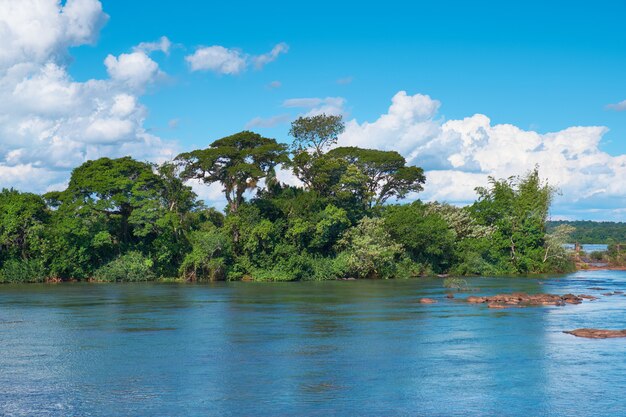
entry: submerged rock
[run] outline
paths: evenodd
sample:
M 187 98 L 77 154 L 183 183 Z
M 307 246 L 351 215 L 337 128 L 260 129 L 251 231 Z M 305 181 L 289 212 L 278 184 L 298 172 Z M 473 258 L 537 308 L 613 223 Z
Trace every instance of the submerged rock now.
M 613 338 L 617 338 L 626 337 L 626 330 L 610 330 L 600 329 L 584 328 L 568 331 L 564 331 L 564 333 L 571 334 L 577 337 L 589 338 L 598 339 Z
M 433 299 L 429 298 L 421 298 L 420 300 L 419 298 L 419 303 L 426 304 L 432 304 L 437 303 L 437 301 Z
M 585 299 L 586 299 L 591 301 L 596 300 L 599 298 L 591 295 L 583 294 L 581 294 L 577 296 L 580 298 Z
M 567 294 L 562 296 L 551 294 L 537 294 L 513 293 L 511 294 L 500 294 L 493 296 L 471 296 L 466 299 L 467 302 L 476 304 L 487 303 L 490 308 L 505 308 L 515 306 L 523 307 L 528 306 L 555 305 L 562 306 L 566 304 L 578 304 L 582 303 L 583 298 L 572 294 Z

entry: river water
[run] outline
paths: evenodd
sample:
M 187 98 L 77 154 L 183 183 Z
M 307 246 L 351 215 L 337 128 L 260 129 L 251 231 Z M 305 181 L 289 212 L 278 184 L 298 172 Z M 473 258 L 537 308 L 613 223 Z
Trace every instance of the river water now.
M 551 278 L 480 278 L 468 280 L 476 295 L 515 291 L 588 294 L 600 295 L 600 300 L 576 305 L 497 310 L 462 302 L 463 293 L 448 301 L 440 280 L 353 281 L 309 283 L 223 283 L 200 285 L 154 284 L 83 284 L 0 286 L 0 416 L 264 416 L 273 415 L 402 416 L 622 416 L 626 415 L 626 339 L 585 340 L 561 332 L 581 327 L 626 328 L 626 297 L 620 294 L 605 297 L 599 294 L 626 289 L 626 272 L 592 271 Z M 418 304 L 419 297 L 434 297 L 440 302 L 432 305 Z

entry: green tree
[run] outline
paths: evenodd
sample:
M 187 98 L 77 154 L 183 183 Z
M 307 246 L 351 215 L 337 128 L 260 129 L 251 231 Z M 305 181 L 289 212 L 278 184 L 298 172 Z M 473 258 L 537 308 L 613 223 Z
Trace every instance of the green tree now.
M 244 192 L 256 188 L 259 181 L 268 175 L 277 164 L 288 162 L 285 144 L 279 144 L 273 139 L 263 137 L 255 132 L 244 131 L 215 141 L 207 149 L 199 150 L 181 154 L 175 159 L 183 165 L 182 178 L 187 179 L 198 179 L 208 184 L 218 182 L 222 184 L 225 196 L 228 203 L 228 208 L 231 213 L 236 212 L 244 200 Z
M 12 189 L 3 189 L 0 193 L 0 260 L 15 257 L 25 260 L 37 256 L 37 252 L 41 249 L 44 226 L 48 222 L 50 215 L 44 200 L 40 196 L 30 193 L 21 193 Z
M 508 260 L 514 272 L 522 273 L 531 272 L 541 272 L 544 266 L 543 259 L 544 254 L 545 226 L 554 189 L 540 179 L 537 167 L 525 176 L 499 180 L 492 178 L 488 187 L 480 187 L 476 189 L 479 198 L 469 209 L 481 224 L 497 229 L 491 238 L 494 249 L 499 252 L 502 260 Z
M 328 156 L 344 160 L 358 168 L 366 177 L 366 190 L 370 197 L 368 203 L 370 207 L 384 204 L 391 196 L 402 200 L 408 193 L 422 191 L 426 179 L 422 168 L 411 166 L 407 167 L 405 158 L 395 151 L 385 151 L 352 147 L 339 147 L 328 152 Z
M 336 143 L 340 134 L 345 130 L 345 126 L 340 115 L 331 115 L 321 114 L 316 116 L 304 117 L 300 117 L 292 122 L 289 133 L 294 139 L 292 146 L 296 154 L 312 149 L 315 156 L 319 156 L 323 154 L 324 149 L 330 147 Z

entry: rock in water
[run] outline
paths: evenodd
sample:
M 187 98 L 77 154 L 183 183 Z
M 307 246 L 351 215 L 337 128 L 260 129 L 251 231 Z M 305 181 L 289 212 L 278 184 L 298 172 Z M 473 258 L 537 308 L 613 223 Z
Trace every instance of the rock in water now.
M 521 307 L 528 306 L 538 306 L 551 305 L 562 306 L 566 304 L 580 304 L 584 298 L 571 294 L 567 294 L 562 296 L 551 294 L 537 294 L 513 293 L 511 294 L 500 294 L 493 296 L 471 296 L 466 299 L 467 302 L 476 304 L 487 303 L 490 308 L 503 308 L 506 306 L 517 306 Z
M 419 303 L 426 304 L 432 304 L 437 303 L 437 301 L 433 299 L 429 298 L 421 298 L 420 300 L 419 298 Z
M 564 331 L 564 333 L 571 334 L 577 337 L 590 338 L 594 339 L 617 338 L 626 337 L 626 330 L 609 330 L 599 329 L 583 328 L 570 331 Z

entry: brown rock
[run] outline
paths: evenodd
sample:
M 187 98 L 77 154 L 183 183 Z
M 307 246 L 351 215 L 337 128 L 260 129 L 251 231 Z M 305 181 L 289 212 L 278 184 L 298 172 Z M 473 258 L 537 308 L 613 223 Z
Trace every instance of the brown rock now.
M 601 295 L 606 296 L 611 296 L 615 294 L 611 293 L 604 293 Z
M 491 308 L 501 308 L 496 306 L 542 306 L 549 305 L 562 306 L 566 304 L 579 304 L 582 302 L 582 298 L 572 294 L 567 294 L 562 296 L 551 294 L 536 294 L 514 293 L 510 294 L 498 294 L 494 296 L 486 297 L 471 296 L 465 300 L 470 303 L 485 303 L 489 304 Z M 492 303 L 495 307 L 491 307 Z
M 598 339 L 626 337 L 626 330 L 607 330 L 599 329 L 583 328 L 570 331 L 564 331 L 564 333 L 571 334 L 578 337 Z
M 446 298 L 451 299 L 455 298 L 453 294 L 452 293 L 448 293 L 446 296 Z
M 591 295 L 584 294 L 578 295 L 579 298 L 586 299 L 592 301 L 597 299 L 599 298 Z
M 420 300 L 419 298 L 419 303 L 424 304 L 432 304 L 437 303 L 437 301 L 433 299 L 429 298 L 421 298 Z

